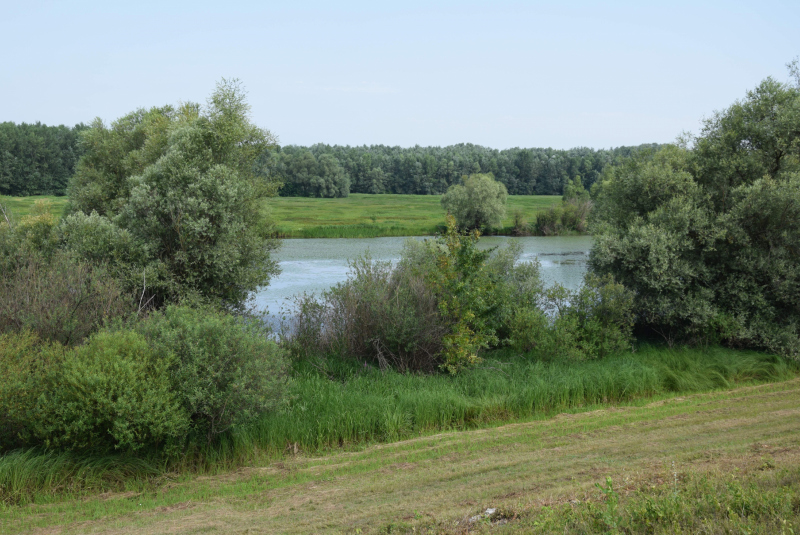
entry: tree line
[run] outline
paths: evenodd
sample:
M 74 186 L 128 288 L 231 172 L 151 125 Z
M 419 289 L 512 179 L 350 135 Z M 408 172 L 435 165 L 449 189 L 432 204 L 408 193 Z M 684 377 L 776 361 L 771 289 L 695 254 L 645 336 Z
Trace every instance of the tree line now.
M 500 150 L 472 144 L 460 144 L 444 147 L 416 147 L 407 148 L 378 145 L 352 147 L 336 145 L 318 144 L 308 147 L 289 145 L 264 154 L 260 160 L 260 172 L 282 182 L 281 196 L 342 197 L 351 193 L 444 194 L 451 185 L 460 183 L 463 176 L 491 173 L 513 195 L 562 195 L 565 186 L 579 176 L 585 187 L 590 188 L 608 165 L 615 165 L 636 154 L 657 150 L 661 145 L 649 144 L 597 150 L 585 147 L 562 150 L 547 148 L 515 148 Z
M 44 125 L 38 122 L 34 124 L 3 122 L 0 126 L 0 195 L 22 196 L 42 194 L 57 195 L 65 195 L 68 182 L 74 173 L 75 167 L 84 151 L 79 141 L 81 132 L 88 127 L 81 123 L 73 127 Z
M 501 150 L 470 144 L 461 144 L 444 147 L 416 147 L 407 148 L 376 145 L 355 147 L 323 144 L 307 147 L 291 145 L 271 148 L 263 152 L 256 163 L 259 175 L 283 183 L 280 196 L 344 197 L 351 193 L 444 194 L 451 185 L 460 183 L 462 177 L 478 173 L 491 174 L 506 187 L 510 195 L 562 195 L 565 186 L 579 176 L 588 190 L 606 168 L 640 152 L 657 150 L 659 145 L 653 144 L 597 150 L 585 147 L 562 150 L 547 148 L 516 148 Z M 6 122 L 0 125 L 0 194 L 14 196 L 47 194 L 64 195 L 79 159 L 86 151 L 87 140 L 79 134 L 89 127 L 81 123 L 73 127 Z

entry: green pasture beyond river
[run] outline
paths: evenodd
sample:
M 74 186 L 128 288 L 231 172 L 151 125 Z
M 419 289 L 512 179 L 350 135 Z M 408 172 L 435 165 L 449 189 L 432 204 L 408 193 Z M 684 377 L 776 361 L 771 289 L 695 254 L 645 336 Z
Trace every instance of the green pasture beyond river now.
M 289 310 L 292 297 L 305 292 L 318 294 L 347 278 L 349 261 L 367 252 L 373 259 L 395 261 L 399 259 L 404 241 L 408 239 L 422 240 L 427 238 L 386 237 L 361 239 L 287 239 L 282 241 L 282 246 L 275 256 L 279 262 L 281 273 L 255 295 L 256 308 L 275 314 L 283 308 Z M 592 241 L 591 236 L 511 237 L 482 237 L 478 247 L 485 248 L 504 245 L 511 240 L 517 240 L 522 246 L 522 261 L 531 261 L 538 258 L 541 264 L 541 273 L 546 286 L 557 282 L 573 290 L 580 285 L 585 272 Z

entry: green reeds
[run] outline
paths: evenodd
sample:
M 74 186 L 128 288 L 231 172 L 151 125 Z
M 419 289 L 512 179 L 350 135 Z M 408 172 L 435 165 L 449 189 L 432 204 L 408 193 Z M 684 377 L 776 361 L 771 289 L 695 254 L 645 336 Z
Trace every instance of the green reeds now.
M 529 362 L 523 358 L 487 359 L 482 366 L 453 377 L 443 375 L 429 376 L 381 372 L 375 369 L 329 370 L 335 381 L 314 371 L 301 371 L 296 383 L 294 400 L 279 412 L 264 416 L 255 426 L 243 432 L 249 435 L 248 441 L 262 448 L 278 450 L 295 443 L 306 452 L 348 444 L 394 440 L 440 430 L 473 428 L 497 422 L 534 417 L 599 405 L 626 402 L 664 394 L 696 392 L 728 387 L 734 383 L 752 380 L 779 380 L 792 376 L 789 366 L 780 358 L 753 352 L 738 352 L 720 348 L 704 350 L 645 348 L 641 352 L 590 362 Z

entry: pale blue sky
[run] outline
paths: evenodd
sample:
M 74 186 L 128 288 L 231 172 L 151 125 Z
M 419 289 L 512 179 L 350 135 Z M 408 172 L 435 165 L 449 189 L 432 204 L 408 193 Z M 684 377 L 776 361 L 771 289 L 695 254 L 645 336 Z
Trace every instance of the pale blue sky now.
M 465 141 L 492 147 L 606 147 L 673 140 L 683 131 L 698 131 L 701 118 L 732 103 L 767 76 L 788 80 L 785 64 L 800 53 L 800 2 L 675 2 L 647 7 L 643 2 L 395 2 L 127 2 L 0 1 L 0 42 L 3 51 L 0 69 L 0 121 L 75 124 L 98 116 L 108 122 L 137 108 L 187 101 L 203 102 L 221 77 L 239 77 L 248 89 L 254 122 L 278 135 L 282 144 L 328 144 L 446 145 Z

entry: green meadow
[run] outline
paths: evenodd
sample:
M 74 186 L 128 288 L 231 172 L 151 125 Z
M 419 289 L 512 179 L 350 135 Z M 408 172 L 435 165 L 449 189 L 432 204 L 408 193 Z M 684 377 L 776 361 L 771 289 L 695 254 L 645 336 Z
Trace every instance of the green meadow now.
M 400 236 L 420 236 L 436 234 L 444 224 L 444 212 L 440 204 L 440 195 L 352 194 L 345 198 L 278 197 L 267 200 L 278 236 L 285 238 L 358 238 Z M 561 196 L 536 195 L 532 196 L 509 196 L 502 233 L 509 233 L 513 225 L 513 214 L 520 211 L 528 222 L 535 221 L 536 214 L 560 202 Z M 17 218 L 28 214 L 37 199 L 48 199 L 52 204 L 54 216 L 60 217 L 66 205 L 67 197 L 41 196 L 24 197 L 0 197 L 0 203 L 8 207 Z
M 392 236 L 434 235 L 444 223 L 445 213 L 440 204 L 440 195 L 351 194 L 347 197 L 326 199 L 301 197 L 280 197 L 268 200 L 279 236 L 290 238 L 326 238 L 345 237 L 358 238 Z M 535 220 L 535 215 L 560 201 L 561 196 L 508 196 L 507 213 L 502 227 L 511 227 L 514 211 L 521 211 L 529 221 Z

